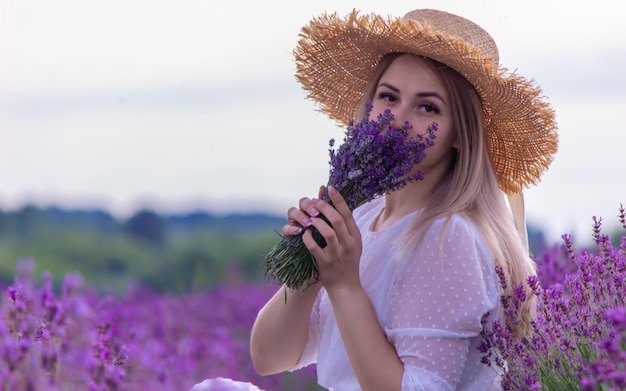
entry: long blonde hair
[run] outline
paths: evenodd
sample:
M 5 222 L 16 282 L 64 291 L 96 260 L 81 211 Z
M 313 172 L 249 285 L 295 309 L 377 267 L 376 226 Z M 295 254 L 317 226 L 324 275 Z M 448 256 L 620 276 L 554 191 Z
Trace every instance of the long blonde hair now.
M 519 335 L 528 335 L 531 330 L 530 321 L 535 318 L 535 300 L 526 283 L 528 277 L 536 274 L 536 265 L 522 241 L 513 221 L 493 168 L 487 148 L 487 137 L 484 124 L 483 106 L 479 96 L 474 87 L 456 71 L 445 65 L 428 58 L 420 57 L 442 83 L 448 94 L 452 111 L 452 126 L 456 131 L 458 151 L 448 171 L 434 189 L 423 209 L 409 227 L 402 239 L 409 245 L 421 241 L 428 229 L 434 221 L 442 217 L 449 218 L 452 214 L 459 213 L 465 215 L 474 222 L 485 240 L 494 258 L 496 266 L 501 267 L 507 280 L 507 288 L 503 294 L 511 294 L 511 287 L 523 283 L 526 289 L 528 298 L 518 312 L 518 319 L 509 319 L 518 325 Z M 379 80 L 383 73 L 392 62 L 403 53 L 391 53 L 381 59 L 364 92 L 357 116 L 361 119 L 365 114 L 365 103 L 372 100 Z

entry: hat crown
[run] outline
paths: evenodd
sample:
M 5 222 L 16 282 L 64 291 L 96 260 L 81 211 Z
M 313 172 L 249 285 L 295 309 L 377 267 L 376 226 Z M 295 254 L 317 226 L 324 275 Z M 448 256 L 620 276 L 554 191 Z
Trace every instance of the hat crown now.
M 488 32 L 473 22 L 460 16 L 443 11 L 431 9 L 418 9 L 409 12 L 404 15 L 403 19 L 406 23 L 411 20 L 417 22 L 425 27 L 427 26 L 434 32 L 442 34 L 446 37 L 453 37 L 470 45 L 479 50 L 482 58 L 491 62 L 494 67 L 499 66 L 499 53 L 495 42 Z

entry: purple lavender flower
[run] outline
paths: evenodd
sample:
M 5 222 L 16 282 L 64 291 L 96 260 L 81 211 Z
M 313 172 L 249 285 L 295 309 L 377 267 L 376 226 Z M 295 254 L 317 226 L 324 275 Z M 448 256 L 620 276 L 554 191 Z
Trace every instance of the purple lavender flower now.
M 425 131 L 425 135 L 418 135 L 414 138 L 408 137 L 411 126 L 407 123 L 400 129 L 393 129 L 390 124 L 394 117 L 388 109 L 374 120 L 370 120 L 369 116 L 373 104 L 369 103 L 366 107 L 368 116 L 358 123 L 351 121 L 346 131 L 342 145 L 337 150 L 333 149 L 335 141 L 330 139 L 330 169 L 328 185 L 338 190 L 352 210 L 376 198 L 404 187 L 409 183 L 423 179 L 423 172 L 412 172 L 415 166 L 425 158 L 425 150 L 433 145 L 438 124 L 433 122 Z M 303 290 L 317 282 L 317 264 L 304 245 L 300 236 L 289 236 L 281 239 L 265 257 L 266 274 L 290 288 Z M 324 247 L 326 243 L 321 235 L 315 228 L 310 227 L 314 238 L 320 246 Z M 323 200 L 330 202 L 329 196 L 325 193 Z
M 425 149 L 433 145 L 438 124 L 432 123 L 426 130 L 426 136 L 418 135 L 414 138 L 409 138 L 408 133 L 411 127 L 407 122 L 399 131 L 388 126 L 394 118 L 389 109 L 378 116 L 377 120 L 364 120 L 357 124 L 351 122 L 344 137 L 343 144 L 336 150 L 332 149 L 334 145 L 334 140 L 330 140 L 330 166 L 329 185 L 335 188 L 343 195 L 352 210 L 366 202 L 385 194 L 401 188 L 411 182 L 423 179 L 423 173 L 419 171 L 409 176 L 415 165 L 425 158 Z M 366 108 L 369 115 L 372 108 L 371 102 Z
M 101 296 L 89 291 L 78 274 L 68 274 L 58 296 L 54 292 L 49 274 L 43 274 L 41 287 L 35 287 L 32 263 L 19 262 L 14 284 L 4 288 L 0 300 L 0 390 L 43 390 L 50 391 L 73 390 L 151 390 L 157 391 L 188 390 L 203 379 L 223 377 L 242 382 L 250 382 L 265 390 L 310 390 L 315 382 L 315 367 L 311 366 L 295 373 L 267 376 L 257 376 L 249 356 L 249 340 L 251 327 L 260 308 L 274 294 L 274 289 L 264 284 L 243 284 L 239 286 L 219 286 L 206 292 L 197 292 L 179 297 L 154 293 L 145 289 L 128 292 L 125 297 Z
M 528 299 L 522 286 L 513 287 L 512 291 L 501 298 L 506 320 L 495 319 L 492 323 L 483 322 L 482 341 L 478 347 L 487 365 L 497 365 L 504 373 L 501 384 L 504 390 L 528 390 L 539 388 L 546 390 L 599 390 L 626 389 L 626 287 L 624 283 L 626 275 L 626 252 L 623 245 L 626 235 L 622 237 L 622 247 L 615 249 L 607 236 L 602 233 L 602 219 L 594 217 L 592 235 L 596 243 L 596 251 L 575 251 L 570 235 L 564 235 L 563 257 L 552 252 L 545 253 L 539 268 L 540 273 L 547 270 L 543 277 L 548 276 L 549 284 L 535 276 L 528 278 L 526 282 L 537 303 L 537 317 L 532 323 L 532 335 L 515 338 L 516 317 L 520 302 Z M 559 269 L 545 267 L 551 262 L 563 262 Z M 502 270 L 496 269 L 499 279 L 504 279 Z M 504 292 L 507 286 L 507 281 L 500 281 Z M 620 220 L 626 214 L 620 206 Z M 560 270 L 562 274 L 558 276 L 554 273 Z

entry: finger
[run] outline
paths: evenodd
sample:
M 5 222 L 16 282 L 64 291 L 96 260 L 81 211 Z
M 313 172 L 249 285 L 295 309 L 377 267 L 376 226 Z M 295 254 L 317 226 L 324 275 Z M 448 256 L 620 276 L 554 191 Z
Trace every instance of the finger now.
M 337 235 L 332 227 L 331 227 L 321 218 L 312 218 L 313 225 L 326 242 L 326 245 L 322 248 L 313 236 L 312 230 L 308 229 L 303 232 L 302 239 L 304 244 L 316 260 L 318 264 L 327 258 L 326 251 L 329 247 L 337 248 L 338 244 L 338 240 Z
M 303 230 L 302 226 L 294 224 L 287 224 L 282 227 L 282 235 L 283 237 L 292 236 L 296 236 L 302 233 L 304 231 Z
M 314 217 L 318 216 L 320 212 L 316 205 L 316 199 L 306 198 L 306 197 L 300 199 L 299 206 L 300 210 L 305 213 L 307 218 L 310 217 Z M 299 222 L 301 221 L 299 220 L 295 220 Z
M 302 241 L 307 249 L 313 256 L 318 263 L 321 258 L 322 252 L 321 248 L 318 244 L 313 237 L 311 230 L 309 228 L 303 232 L 302 237 Z
M 328 193 L 330 198 L 334 206 L 337 211 L 342 217 L 346 225 L 346 229 L 353 235 L 360 232 L 353 217 L 352 212 L 345 200 L 338 190 L 333 187 L 328 187 Z
M 339 234 L 333 225 L 322 218 L 312 217 L 311 219 L 313 228 L 314 226 L 326 241 L 326 246 L 321 248 L 325 248 L 330 245 L 339 244 Z M 337 223 L 338 227 L 343 225 L 341 223 Z
M 326 187 L 322 185 L 319 190 L 318 193 L 318 198 L 320 199 L 324 199 L 324 196 L 326 191 Z
M 310 216 L 304 211 L 295 207 L 291 207 L 287 212 L 287 216 L 288 222 L 292 225 L 298 225 L 302 227 L 307 227 L 311 225 Z
M 345 218 L 336 210 L 334 206 L 325 201 L 316 199 L 314 202 L 316 206 L 319 210 L 322 215 L 328 220 L 328 223 L 333 230 L 337 231 L 337 233 L 340 237 L 349 233 L 346 227 Z M 313 225 L 318 228 L 315 223 L 316 219 L 312 217 Z

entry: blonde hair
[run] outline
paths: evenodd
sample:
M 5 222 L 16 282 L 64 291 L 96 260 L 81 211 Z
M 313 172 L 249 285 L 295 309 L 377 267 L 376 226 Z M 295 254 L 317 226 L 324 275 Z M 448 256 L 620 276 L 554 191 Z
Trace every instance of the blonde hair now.
M 449 97 L 452 110 L 452 125 L 456 132 L 458 147 L 456 157 L 441 181 L 437 184 L 422 211 L 411 224 L 402 238 L 406 247 L 421 241 L 427 230 L 435 220 L 444 217 L 449 219 L 452 214 L 459 213 L 465 215 L 474 222 L 485 240 L 494 258 L 496 266 L 501 267 L 507 280 L 505 295 L 512 294 L 512 287 L 523 283 L 528 297 L 518 312 L 518 319 L 508 319 L 517 326 L 519 335 L 529 335 L 532 329 L 531 322 L 535 317 L 535 299 L 526 282 L 528 277 L 536 274 L 536 264 L 529 255 L 513 222 L 511 214 L 499 185 L 487 148 L 487 137 L 484 124 L 483 106 L 479 96 L 474 87 L 463 77 L 451 68 L 432 59 L 415 56 L 422 59 L 442 83 Z M 381 59 L 367 85 L 359 107 L 358 118 L 365 116 L 365 103 L 372 100 L 379 80 L 383 73 L 392 62 L 403 53 L 391 53 Z

